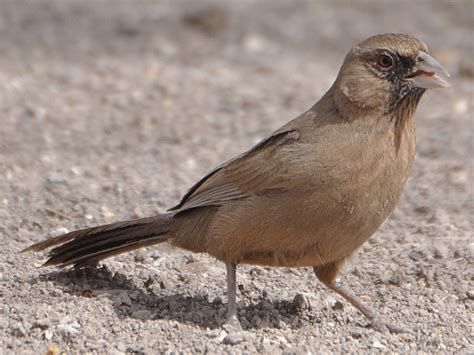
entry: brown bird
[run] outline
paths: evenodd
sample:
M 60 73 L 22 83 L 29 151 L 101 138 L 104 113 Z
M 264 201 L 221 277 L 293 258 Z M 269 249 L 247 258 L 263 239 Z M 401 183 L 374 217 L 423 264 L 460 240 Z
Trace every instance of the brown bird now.
M 289 267 L 312 267 L 319 280 L 348 301 L 371 320 L 376 329 L 387 329 L 397 332 L 406 330 L 381 321 L 377 313 L 335 280 L 344 261 L 372 235 L 393 211 L 411 170 L 415 154 L 415 110 L 425 90 L 450 86 L 445 80 L 450 75 L 428 52 L 427 46 L 415 38 L 401 34 L 384 34 L 368 38 L 350 50 L 332 87 L 312 108 L 279 129 L 248 151 L 217 167 L 196 183 L 184 196 L 178 205 L 156 216 L 78 230 L 34 244 L 23 251 L 38 251 L 54 246 L 45 265 L 80 267 L 96 263 L 105 258 L 139 248 L 165 242 L 195 252 L 205 252 L 226 263 L 228 292 L 228 323 L 238 328 L 236 300 L 236 265 L 242 263 Z

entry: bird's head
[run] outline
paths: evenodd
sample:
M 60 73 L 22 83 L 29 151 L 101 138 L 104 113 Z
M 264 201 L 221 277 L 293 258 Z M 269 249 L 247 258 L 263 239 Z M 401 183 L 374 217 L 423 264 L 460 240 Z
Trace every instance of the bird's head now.
M 384 34 L 371 37 L 360 43 L 351 50 L 346 57 L 335 84 L 339 95 L 344 102 L 348 103 L 356 109 L 368 109 L 380 111 L 387 113 L 405 109 L 414 110 L 421 96 L 426 90 L 451 86 L 445 79 L 449 77 L 448 72 L 429 54 L 428 47 L 422 42 L 410 36 L 402 34 Z

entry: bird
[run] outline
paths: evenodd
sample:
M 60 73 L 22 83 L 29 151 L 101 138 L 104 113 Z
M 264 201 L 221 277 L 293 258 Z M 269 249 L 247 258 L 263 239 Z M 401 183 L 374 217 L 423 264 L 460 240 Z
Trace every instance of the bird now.
M 41 241 L 26 248 L 23 252 L 50 249 L 44 266 L 53 265 L 60 268 L 69 266 L 80 268 L 97 264 L 103 259 L 133 250 L 167 242 L 174 246 L 198 253 L 206 253 L 225 263 L 228 295 L 226 325 L 241 330 L 237 312 L 236 271 L 239 263 L 280 267 L 312 267 L 315 275 L 327 288 L 338 294 L 365 315 L 376 330 L 403 332 L 410 331 L 384 321 L 377 312 L 336 279 L 343 265 L 365 241 L 373 235 L 394 210 L 414 163 L 416 138 L 415 125 L 415 110 L 426 90 L 449 87 L 449 73 L 430 53 L 426 44 L 410 35 L 387 33 L 367 38 L 350 49 L 332 86 L 311 108 L 272 133 L 249 150 L 216 167 L 191 187 L 176 206 L 154 216 L 82 229 Z

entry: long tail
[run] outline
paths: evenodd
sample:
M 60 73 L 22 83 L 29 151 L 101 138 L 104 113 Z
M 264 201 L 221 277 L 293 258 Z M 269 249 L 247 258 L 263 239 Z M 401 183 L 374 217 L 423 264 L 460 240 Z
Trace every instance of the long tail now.
M 62 267 L 69 265 L 79 266 L 97 263 L 99 260 L 139 248 L 164 242 L 169 238 L 170 228 L 173 218 L 174 213 L 164 213 L 157 216 L 115 223 L 94 227 L 79 230 L 45 240 L 32 245 L 21 252 L 34 251 L 40 251 L 50 247 L 55 246 L 48 254 L 49 258 L 43 265 L 55 265 Z

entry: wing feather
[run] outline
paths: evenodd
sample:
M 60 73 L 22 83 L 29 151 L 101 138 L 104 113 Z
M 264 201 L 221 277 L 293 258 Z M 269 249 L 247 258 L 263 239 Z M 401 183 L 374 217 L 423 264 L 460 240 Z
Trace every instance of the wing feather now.
M 195 184 L 184 196 L 178 205 L 170 209 L 170 211 L 183 211 L 195 208 L 209 206 L 215 206 L 227 201 L 246 198 L 259 193 L 259 191 L 264 191 L 278 188 L 271 182 L 277 179 L 280 167 L 279 161 L 271 158 L 282 145 L 291 144 L 299 139 L 299 134 L 297 130 L 288 128 L 282 128 L 271 135 L 246 152 L 217 167 Z

